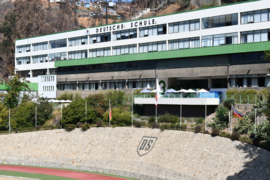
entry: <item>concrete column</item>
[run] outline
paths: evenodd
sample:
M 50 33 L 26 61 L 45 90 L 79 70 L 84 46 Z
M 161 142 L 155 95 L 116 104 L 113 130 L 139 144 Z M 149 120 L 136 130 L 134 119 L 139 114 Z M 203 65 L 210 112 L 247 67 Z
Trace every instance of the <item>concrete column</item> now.
M 212 78 L 208 78 L 208 89 L 212 88 Z
M 247 78 L 243 78 L 243 87 L 247 87 Z
M 102 87 L 102 81 L 100 79 L 99 85 L 99 89 L 102 90 L 103 90 Z
M 125 89 L 128 89 L 128 79 L 126 79 L 126 85 Z
M 270 87 L 270 77 L 266 77 L 265 80 L 265 87 Z
M 258 78 L 257 77 L 255 78 L 251 78 L 251 81 L 252 87 L 258 87 Z
M 49 68 L 47 68 L 47 75 L 51 74 L 50 73 Z
M 236 79 L 235 78 L 231 78 L 230 81 L 230 87 L 236 87 Z
M 79 90 L 78 82 L 77 80 L 77 85 L 76 90 Z
M 30 78 L 32 78 L 32 70 L 30 70 Z

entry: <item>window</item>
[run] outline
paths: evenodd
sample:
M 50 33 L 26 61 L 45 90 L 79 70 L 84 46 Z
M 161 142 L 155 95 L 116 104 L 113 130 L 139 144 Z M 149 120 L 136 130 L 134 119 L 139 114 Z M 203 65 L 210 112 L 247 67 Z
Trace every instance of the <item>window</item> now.
M 221 27 L 234 25 L 238 25 L 238 14 L 236 13 L 234 14 L 232 14 L 219 16 L 204 18 L 202 20 L 202 29 L 208 29 L 210 28 Z
M 49 54 L 49 61 L 53 61 L 66 60 L 67 59 L 66 54 L 66 52 L 61 52 L 63 53 L 59 53 Z
M 110 56 L 111 54 L 111 48 L 108 47 L 108 48 L 91 49 L 89 52 L 90 57 L 97 57 Z
M 231 63 L 234 64 L 252 63 L 262 63 L 267 62 L 264 59 L 264 52 L 253 52 L 251 53 L 246 53 L 232 54 L 231 57 Z
M 80 36 L 82 37 L 69 38 L 69 46 L 76 46 L 88 44 L 88 36 Z
M 195 37 L 197 38 L 188 38 L 184 39 L 172 40 L 169 41 L 169 50 L 185 49 L 190 48 L 195 48 L 200 47 L 200 42 L 199 37 Z
M 262 10 L 249 12 L 241 13 L 241 24 L 246 24 L 251 23 L 262 22 L 269 21 L 269 9 L 265 10 Z
M 79 51 L 73 51 L 68 53 L 69 55 L 68 59 L 70 60 L 73 59 L 80 59 L 87 58 L 87 50 L 83 50 Z
M 163 41 L 159 42 L 148 43 L 140 44 L 139 47 L 139 51 L 140 53 L 151 52 L 161 51 L 165 51 L 167 50 L 166 45 L 166 41 Z
M 113 41 L 127 39 L 137 38 L 137 29 L 128 29 L 130 30 L 126 30 L 113 32 Z
M 90 38 L 90 42 L 91 44 L 95 43 L 106 42 L 111 41 L 111 33 L 101 33 L 103 34 L 99 34 L 91 35 Z
M 124 46 L 121 46 L 113 47 L 113 55 L 117 55 L 130 54 L 137 53 L 137 45 L 128 45 Z
M 59 82 L 57 85 L 57 90 L 77 90 L 77 82 L 64 82 L 66 83 L 62 82 Z
M 16 71 L 16 74 L 20 74 L 21 76 L 26 78 L 29 77 L 30 77 L 30 71 Z
M 21 46 L 17 46 L 17 53 L 21 53 L 30 52 L 31 50 L 31 45 L 23 45 Z
M 43 86 L 43 91 L 54 91 L 54 86 Z
M 48 55 L 37 55 L 39 56 L 35 56 L 31 57 L 33 58 L 33 63 L 41 63 L 48 62 Z
M 259 31 L 255 31 L 241 32 L 241 43 L 247 43 L 258 42 L 269 41 L 269 30 L 263 30 Z
M 166 28 L 166 24 L 162 24 L 164 25 L 152 26 L 141 28 L 139 29 L 140 33 L 140 37 L 144 37 L 153 36 L 165 34 L 167 33 Z
M 49 43 L 50 49 L 59 48 L 63 47 L 67 47 L 67 39 L 59 39 L 61 40 L 57 40 L 51 41 Z
M 200 20 L 198 19 L 196 20 L 187 21 L 174 23 L 169 24 L 169 33 L 178 33 L 191 31 L 200 30 Z
M 41 43 L 37 43 L 33 44 L 33 51 L 37 51 L 46 50 L 48 49 L 48 42 L 43 42 Z
M 23 57 L 15 59 L 17 60 L 17 65 L 30 64 L 30 57 Z
M 49 82 L 54 81 L 54 76 L 42 76 L 41 78 L 41 82 Z
M 202 47 L 218 46 L 232 44 L 237 44 L 238 42 L 238 34 L 236 33 L 232 33 L 228 34 L 222 34 L 210 36 L 203 36 L 202 39 Z
M 127 85 L 128 83 L 128 89 L 155 89 L 155 80 L 153 79 L 129 79 Z
M 32 70 L 32 73 L 33 77 L 37 77 L 39 75 L 46 75 L 47 73 L 47 69 L 41 69 L 39 70 Z

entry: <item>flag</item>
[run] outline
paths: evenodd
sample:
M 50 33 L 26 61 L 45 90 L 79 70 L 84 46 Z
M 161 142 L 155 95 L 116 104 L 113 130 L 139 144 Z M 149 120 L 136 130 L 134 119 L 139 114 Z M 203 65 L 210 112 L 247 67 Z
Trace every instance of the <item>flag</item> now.
M 109 116 L 110 122 L 112 119 L 111 106 L 111 104 L 109 104 L 109 105 Z
M 237 117 L 243 119 L 244 115 L 240 112 L 237 110 L 232 106 L 233 112 L 233 117 Z

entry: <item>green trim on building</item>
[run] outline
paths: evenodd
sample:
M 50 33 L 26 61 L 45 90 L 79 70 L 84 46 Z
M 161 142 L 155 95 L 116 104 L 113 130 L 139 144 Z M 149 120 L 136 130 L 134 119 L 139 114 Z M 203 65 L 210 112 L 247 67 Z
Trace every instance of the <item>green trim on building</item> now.
M 260 0 L 247 0 L 249 1 L 245 1 L 236 3 L 232 3 L 219 6 L 210 7 L 198 9 L 187 11 L 180 12 L 169 14 L 157 16 L 152 17 L 148 18 L 137 19 L 133 20 L 120 22 L 111 24 L 104 25 L 91 27 L 89 28 L 96 28 L 106 26 L 120 24 L 129 22 L 145 20 L 146 19 L 158 18 L 160 17 L 172 15 L 186 13 L 197 11 L 209 9 L 222 7 L 227 6 L 246 3 L 258 1 Z M 58 34 L 63 33 L 75 31 L 86 29 L 84 28 L 82 29 L 78 29 L 67 31 L 60 32 L 44 35 L 37 36 L 25 38 L 20 39 L 16 39 L 16 41 L 32 38 L 40 37 L 45 36 Z
M 145 60 L 159 60 L 163 59 L 182 58 L 190 57 L 207 56 L 215 55 L 230 54 L 241 53 L 252 52 L 256 52 L 261 51 L 270 50 L 270 42 L 258 42 L 260 43 L 255 43 L 239 44 L 219 46 L 188 49 L 179 50 L 165 51 L 158 52 L 142 53 L 138 53 L 127 55 L 108 56 L 104 57 L 92 58 L 78 59 L 74 60 L 56 61 L 55 63 L 55 67 L 62 67 L 71 66 L 86 65 L 97 64 L 112 63 L 125 62 Z
M 31 91 L 38 91 L 38 83 L 27 83 Z M 6 85 L 2 84 L 0 84 L 0 90 L 6 90 Z

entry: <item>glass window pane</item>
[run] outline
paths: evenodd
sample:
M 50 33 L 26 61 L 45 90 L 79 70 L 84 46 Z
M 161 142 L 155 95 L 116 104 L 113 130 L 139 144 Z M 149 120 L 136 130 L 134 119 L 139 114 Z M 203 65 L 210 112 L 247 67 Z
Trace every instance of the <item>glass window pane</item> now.
M 266 12 L 262 12 L 261 17 L 261 21 L 263 22 L 268 21 L 268 13 Z
M 255 12 L 254 21 L 255 22 L 261 22 L 261 13 L 259 12 Z
M 247 41 L 248 43 L 253 42 L 253 34 L 248 34 L 247 37 Z
M 260 33 L 255 33 L 254 36 L 254 42 L 260 42 Z
M 261 41 L 268 41 L 268 33 L 266 32 L 262 32 L 261 35 Z

